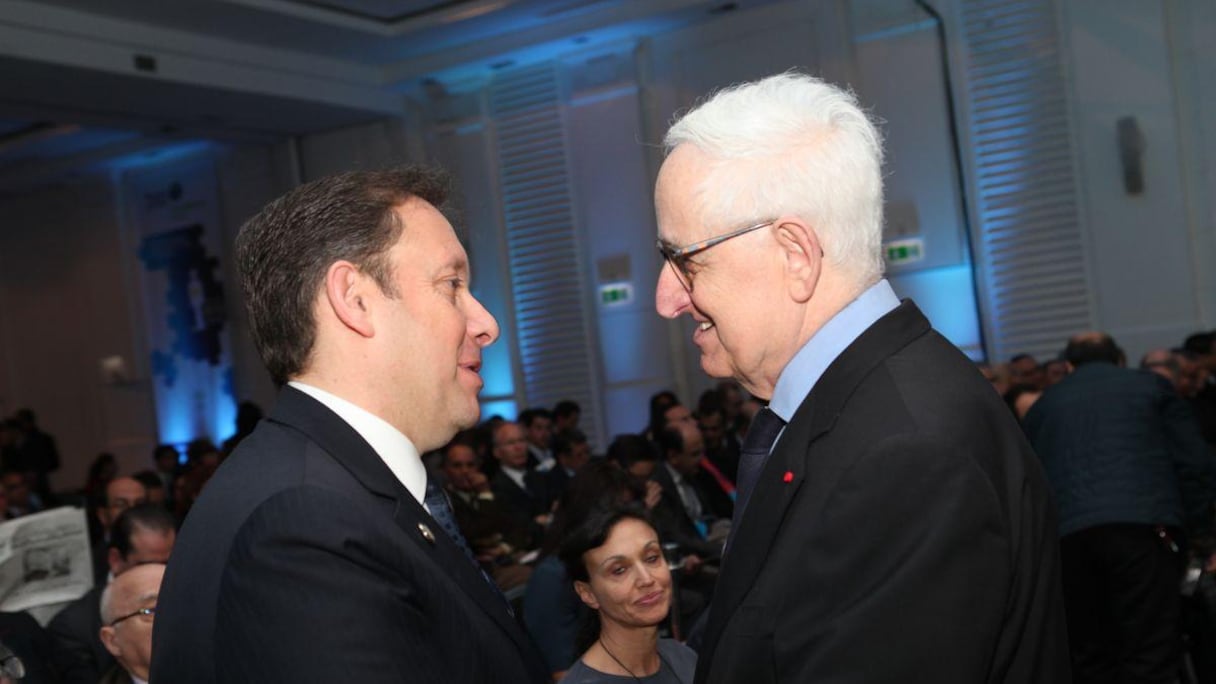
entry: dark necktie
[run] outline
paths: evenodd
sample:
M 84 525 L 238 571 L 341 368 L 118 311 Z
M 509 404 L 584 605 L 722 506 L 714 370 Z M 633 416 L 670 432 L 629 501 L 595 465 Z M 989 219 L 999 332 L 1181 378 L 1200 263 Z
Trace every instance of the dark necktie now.
M 445 492 L 433 482 L 428 480 L 425 498 L 425 503 L 431 515 L 444 531 L 462 550 L 472 563 L 480 570 L 481 566 L 476 559 L 459 529 Z
M 735 508 L 734 525 L 738 523 L 774 443 L 786 423 L 766 406 L 754 416 L 741 448 L 737 484 L 737 499 Z
M 443 489 L 428 479 L 424 502 L 432 517 L 439 524 L 443 530 L 462 550 L 470 561 L 497 595 L 502 599 L 509 614 L 514 617 L 515 613 L 509 602 L 499 589 L 494 581 L 481 566 L 460 531 L 457 524 L 447 496 Z

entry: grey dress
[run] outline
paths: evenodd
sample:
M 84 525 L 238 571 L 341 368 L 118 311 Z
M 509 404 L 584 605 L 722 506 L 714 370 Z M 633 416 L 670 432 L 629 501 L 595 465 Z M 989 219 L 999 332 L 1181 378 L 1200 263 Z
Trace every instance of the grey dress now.
M 580 659 L 571 666 L 561 681 L 566 684 L 626 684 L 637 681 L 653 684 L 692 684 L 696 665 L 696 652 L 679 642 L 672 639 L 660 639 L 657 644 L 661 662 L 660 669 L 652 675 L 635 679 L 629 676 L 603 673 L 589 667 Z

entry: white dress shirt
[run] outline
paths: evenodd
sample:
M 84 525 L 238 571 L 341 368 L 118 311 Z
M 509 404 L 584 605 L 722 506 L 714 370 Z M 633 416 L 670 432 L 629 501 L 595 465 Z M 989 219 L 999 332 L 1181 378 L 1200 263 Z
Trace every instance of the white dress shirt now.
M 427 479 L 427 474 L 417 449 L 405 435 L 386 421 L 346 400 L 313 386 L 290 380 L 289 385 L 307 394 L 324 405 L 336 414 L 361 436 L 373 449 L 397 479 L 420 504 L 424 505 Z

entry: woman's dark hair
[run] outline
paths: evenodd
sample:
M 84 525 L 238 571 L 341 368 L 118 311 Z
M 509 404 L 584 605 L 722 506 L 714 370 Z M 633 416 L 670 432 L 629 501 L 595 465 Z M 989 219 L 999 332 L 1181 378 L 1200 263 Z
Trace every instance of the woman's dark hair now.
M 641 501 L 645 494 L 641 486 L 614 464 L 605 459 L 593 459 L 580 469 L 569 483 L 566 491 L 561 498 L 541 549 L 542 556 L 555 554 L 567 536 L 585 521 L 593 511 L 620 505 L 632 501 Z
M 626 519 L 638 520 L 657 530 L 641 504 L 629 503 L 591 510 L 587 517 L 567 534 L 559 549 L 558 554 L 570 582 L 578 581 L 589 582 L 589 576 L 584 559 L 585 553 L 603 545 L 616 525 Z M 601 627 L 599 611 L 587 610 L 584 615 L 575 639 L 575 653 L 583 653 L 599 638 Z
M 653 529 L 655 526 L 641 505 L 633 503 L 627 503 L 606 508 L 596 509 L 577 527 L 570 531 L 561 545 L 558 554 L 566 570 L 567 576 L 571 581 L 589 581 L 589 575 L 583 558 L 585 553 L 603 545 L 612 531 L 618 523 L 626 519 L 633 519 L 643 522 Z

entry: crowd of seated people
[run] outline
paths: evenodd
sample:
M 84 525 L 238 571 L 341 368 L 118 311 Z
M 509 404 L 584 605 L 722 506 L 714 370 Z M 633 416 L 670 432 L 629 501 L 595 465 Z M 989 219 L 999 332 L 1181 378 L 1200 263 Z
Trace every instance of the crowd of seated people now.
M 246 403 L 238 416 L 238 430 L 221 451 L 210 439 L 200 438 L 185 444 L 184 453 L 172 444 L 157 445 L 150 455 L 150 467 L 127 474 L 122 473 L 114 453 L 101 453 L 90 463 L 84 483 L 78 488 L 53 493 L 46 483 L 46 474 L 58 468 L 59 456 L 54 438 L 40 430 L 32 411 L 24 409 L 0 421 L 0 520 L 12 520 L 64 505 L 82 508 L 87 522 L 92 588 L 73 601 L 36 607 L 28 612 L 0 613 L 0 645 L 12 652 L 25 674 L 21 682 L 61 684 L 133 683 L 147 681 L 157 589 L 181 522 L 227 453 L 252 430 L 261 414 L 255 405 Z M 0 668 L 0 681 L 6 681 L 4 671 Z
M 571 401 L 524 410 L 515 421 L 496 417 L 458 434 L 440 450 L 423 456 L 430 477 L 445 490 L 457 523 L 482 568 L 516 606 L 518 616 L 538 644 L 554 677 L 591 670 L 621 675 L 594 631 L 607 625 L 612 638 L 631 639 L 604 609 L 610 588 L 578 564 L 606 545 L 627 543 L 612 537 L 620 519 L 640 538 L 654 532 L 667 574 L 654 580 L 664 595 L 663 619 L 652 626 L 664 636 L 683 638 L 708 605 L 732 517 L 740 450 L 750 419 L 762 405 L 728 380 L 686 405 L 671 391 L 657 392 L 650 400 L 647 423 L 635 434 L 615 435 L 605 454 L 596 454 L 580 426 L 580 407 Z M 1066 603 L 1074 610 L 1093 610 L 1094 595 L 1077 596 L 1095 581 L 1092 544 L 1081 535 L 1125 533 L 1124 524 L 1143 524 L 1177 554 L 1178 563 L 1162 572 L 1175 581 L 1188 568 L 1191 594 L 1160 618 L 1183 625 L 1191 671 L 1216 673 L 1216 538 L 1212 515 L 1216 492 L 1216 332 L 1191 335 L 1179 346 L 1152 350 L 1132 365 L 1110 337 L 1096 333 L 1074 337 L 1059 357 L 1041 362 L 1027 353 L 980 369 L 1007 402 L 1042 460 L 1060 509 Z M 113 454 L 101 453 L 90 466 L 83 486 L 61 499 L 82 501 L 90 520 L 95 587 L 58 611 L 44 629 L 23 614 L 0 614 L 1 640 L 27 662 L 27 681 L 69 682 L 140 681 L 147 676 L 155 590 L 173 545 L 174 532 L 228 452 L 251 431 L 262 413 L 243 404 L 238 432 L 220 448 L 207 439 L 193 440 L 181 452 L 171 444 L 156 447 L 146 470 L 122 474 Z M 1176 502 L 1181 516 L 1143 514 L 1126 507 L 1126 519 L 1080 522 L 1077 478 L 1093 478 L 1102 468 L 1070 473 L 1055 457 L 1105 416 L 1120 424 L 1100 428 L 1102 453 L 1157 453 L 1149 429 L 1126 429 L 1133 420 L 1116 418 L 1137 392 L 1163 414 L 1172 432 L 1161 438 L 1160 463 L 1139 464 L 1131 457 L 1121 466 L 1142 487 L 1154 482 L 1177 491 L 1149 494 Z M 0 515 L 11 520 L 61 503 L 44 483 L 59 461 L 54 439 L 40 430 L 32 412 L 24 411 L 0 422 Z M 1071 620 L 1075 668 L 1100 673 L 1078 681 L 1098 681 L 1119 666 L 1081 620 Z M 658 651 L 633 651 L 621 640 L 627 663 L 652 672 L 659 658 L 685 657 L 668 644 Z M 145 566 L 154 568 L 119 584 L 131 569 Z M 628 552 L 653 557 L 650 541 Z M 1154 480 L 1153 467 L 1167 469 L 1173 476 Z M 1089 480 L 1082 490 L 1102 489 L 1105 483 Z M 1182 653 L 1165 652 L 1160 659 L 1182 658 Z M 1127 382 L 1127 390 L 1111 390 L 1115 382 Z M 1171 603 L 1158 595 L 1153 606 Z M 652 643 L 650 631 L 637 643 Z M 606 525 L 604 511 L 616 516 Z

